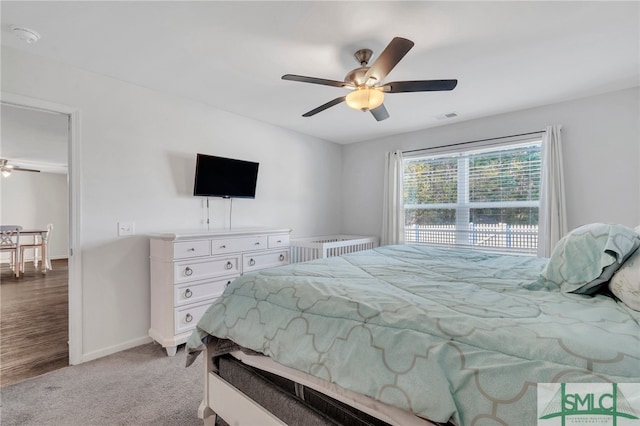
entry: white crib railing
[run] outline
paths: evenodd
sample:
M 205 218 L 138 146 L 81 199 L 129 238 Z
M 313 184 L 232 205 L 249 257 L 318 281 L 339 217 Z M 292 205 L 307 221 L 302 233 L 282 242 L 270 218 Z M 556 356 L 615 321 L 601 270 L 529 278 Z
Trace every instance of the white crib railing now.
M 342 235 L 330 235 L 328 236 L 322 236 L 292 239 L 290 243 L 291 255 L 291 262 L 296 263 L 346 254 L 378 247 L 379 243 L 378 237 L 366 236 Z

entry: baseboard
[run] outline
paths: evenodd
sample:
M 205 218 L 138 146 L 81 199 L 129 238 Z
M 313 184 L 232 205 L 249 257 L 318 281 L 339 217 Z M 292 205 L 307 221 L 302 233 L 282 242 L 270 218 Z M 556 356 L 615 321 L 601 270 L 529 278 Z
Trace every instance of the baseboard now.
M 125 350 L 145 344 L 152 342 L 152 340 L 149 336 L 145 336 L 140 338 L 131 340 L 120 344 L 83 354 L 80 363 L 87 362 Z
M 64 255 L 60 255 L 58 256 L 50 256 L 49 259 L 52 260 L 68 260 L 68 256 Z M 26 263 L 33 262 L 34 258 L 35 257 L 31 256 L 26 255 L 24 258 Z M 2 258 L 4 259 L 0 259 L 0 263 L 9 263 L 11 259 L 7 258 Z M 39 263 L 40 262 L 42 260 L 38 259 Z

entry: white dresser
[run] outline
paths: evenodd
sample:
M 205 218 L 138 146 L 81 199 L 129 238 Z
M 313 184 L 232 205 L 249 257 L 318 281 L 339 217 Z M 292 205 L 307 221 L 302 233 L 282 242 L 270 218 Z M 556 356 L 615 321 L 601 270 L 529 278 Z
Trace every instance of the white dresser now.
M 219 230 L 167 233 L 150 235 L 151 324 L 149 335 L 166 349 L 168 356 L 176 355 L 177 346 L 187 341 L 197 322 L 215 299 L 219 297 L 232 280 L 243 273 L 288 264 L 290 263 L 289 244 L 290 229 L 240 228 Z

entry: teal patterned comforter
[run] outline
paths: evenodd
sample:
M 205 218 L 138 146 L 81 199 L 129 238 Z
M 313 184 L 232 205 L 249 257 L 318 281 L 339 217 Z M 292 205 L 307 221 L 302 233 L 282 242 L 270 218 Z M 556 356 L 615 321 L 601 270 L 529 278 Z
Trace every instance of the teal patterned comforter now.
M 528 256 L 513 256 L 458 249 L 444 249 L 422 246 L 387 246 L 348 255 L 295 264 L 244 275 L 232 283 L 221 297 L 208 309 L 188 343 L 188 350 L 197 352 L 207 335 L 231 340 L 242 346 L 262 353 L 287 366 L 300 370 L 437 422 L 452 421 L 460 425 L 485 424 L 536 424 L 536 382 L 640 382 L 640 330 L 638 313 L 604 295 L 588 296 L 546 291 L 531 291 L 520 287 L 536 281 L 547 260 Z

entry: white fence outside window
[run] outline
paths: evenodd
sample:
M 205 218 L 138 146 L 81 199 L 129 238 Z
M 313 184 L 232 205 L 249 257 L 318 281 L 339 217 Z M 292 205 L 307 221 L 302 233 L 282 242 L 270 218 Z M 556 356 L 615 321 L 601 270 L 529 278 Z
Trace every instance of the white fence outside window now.
M 405 243 L 410 244 L 433 244 L 454 246 L 458 240 L 457 236 L 463 232 L 467 232 L 469 244 L 474 247 L 499 250 L 504 248 L 514 252 L 536 254 L 538 242 L 538 225 L 514 225 L 502 223 L 496 224 L 479 224 L 469 223 L 469 230 L 456 229 L 455 225 L 413 225 L 405 226 Z

